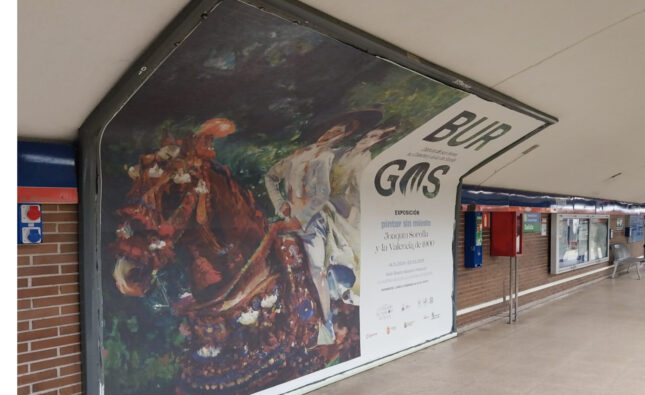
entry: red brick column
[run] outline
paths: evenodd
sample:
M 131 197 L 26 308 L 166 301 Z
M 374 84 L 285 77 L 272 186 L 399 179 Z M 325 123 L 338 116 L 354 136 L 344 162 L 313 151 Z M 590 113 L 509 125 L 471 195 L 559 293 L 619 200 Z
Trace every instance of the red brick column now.
M 47 394 L 72 394 L 81 393 L 81 356 L 80 341 L 78 257 L 78 204 L 56 205 L 42 205 L 43 213 L 43 244 L 18 245 L 18 292 L 17 297 L 18 343 L 17 372 L 18 394 L 42 393 Z

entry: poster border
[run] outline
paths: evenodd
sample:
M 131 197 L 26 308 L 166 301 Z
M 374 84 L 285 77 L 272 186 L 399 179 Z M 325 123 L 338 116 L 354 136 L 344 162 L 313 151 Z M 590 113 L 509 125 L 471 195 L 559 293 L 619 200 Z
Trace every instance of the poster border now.
M 380 57 L 449 86 L 477 96 L 544 122 L 541 126 L 479 163 L 460 177 L 456 194 L 452 252 L 453 256 L 453 316 L 452 333 L 456 333 L 457 234 L 461 206 L 460 201 L 462 181 L 465 177 L 499 156 L 558 121 L 555 117 L 549 115 L 479 83 L 435 64 L 297 1 L 289 0 L 193 0 L 188 3 L 129 67 L 117 82 L 93 110 L 79 129 L 79 186 L 80 190 L 79 209 L 79 258 L 80 264 L 82 376 L 83 394 L 104 394 L 104 385 L 101 353 L 102 341 L 102 289 L 99 257 L 100 229 L 99 203 L 100 191 L 99 179 L 100 141 L 103 131 L 112 119 L 156 70 L 209 15 L 222 1 L 237 1 L 277 15 L 298 24 L 306 26 L 373 56 Z

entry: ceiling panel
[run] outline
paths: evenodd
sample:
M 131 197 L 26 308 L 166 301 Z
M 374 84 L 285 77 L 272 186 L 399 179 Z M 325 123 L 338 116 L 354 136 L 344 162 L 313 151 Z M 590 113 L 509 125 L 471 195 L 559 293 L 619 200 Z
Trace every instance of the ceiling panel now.
M 189 0 L 103 0 L 62 0 L 58 1 L 20 0 L 18 4 L 18 133 L 22 137 L 68 140 L 76 139 L 77 130 L 88 115 L 130 65 Z
M 641 13 L 594 36 L 574 47 L 510 79 L 497 88 L 501 91 L 560 117 L 560 122 L 468 177 L 467 182 L 477 184 L 484 181 L 483 185 L 575 194 L 593 197 L 613 198 L 641 202 L 645 202 L 645 183 L 643 179 L 645 164 L 645 134 L 643 130 L 645 115 L 643 100 L 645 89 L 645 49 L 645 13 Z M 510 162 L 520 157 L 521 152 L 535 144 L 541 147 L 505 167 Z M 610 177 L 619 173 L 623 174 L 614 178 Z
M 486 85 L 492 86 L 597 31 L 645 8 L 645 0 L 612 1 L 608 0 L 544 0 L 540 1 L 518 0 L 407 0 L 395 2 L 380 0 L 304 0 L 307 4 L 433 62 Z

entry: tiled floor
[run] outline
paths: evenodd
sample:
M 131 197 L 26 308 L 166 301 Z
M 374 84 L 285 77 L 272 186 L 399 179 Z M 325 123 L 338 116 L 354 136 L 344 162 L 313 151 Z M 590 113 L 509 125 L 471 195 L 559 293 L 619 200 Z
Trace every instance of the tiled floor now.
M 521 313 L 517 323 L 512 326 L 501 320 L 468 331 L 455 338 L 312 392 L 316 395 L 363 394 L 583 394 L 645 394 L 645 280 L 638 281 L 633 271 L 614 280 L 607 279 L 586 287 L 576 293 Z

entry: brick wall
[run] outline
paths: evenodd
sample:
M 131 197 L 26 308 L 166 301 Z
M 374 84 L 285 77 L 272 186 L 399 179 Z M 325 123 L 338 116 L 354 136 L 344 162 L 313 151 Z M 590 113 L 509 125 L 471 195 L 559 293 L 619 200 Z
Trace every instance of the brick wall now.
M 542 218 L 547 218 L 549 234 L 542 237 L 540 233 L 524 233 L 523 255 L 518 258 L 519 272 L 519 290 L 521 291 L 605 267 L 606 270 L 519 297 L 520 305 L 529 303 L 611 274 L 611 264 L 606 262 L 556 275 L 550 274 L 550 214 L 542 214 Z M 490 256 L 490 229 L 483 229 L 483 259 L 481 267 L 473 269 L 464 268 L 464 219 L 463 214 L 460 219 L 457 252 L 458 257 L 457 278 L 457 310 L 477 305 L 503 297 L 508 293 L 509 257 L 496 257 Z M 457 326 L 460 327 L 508 311 L 508 305 L 506 301 L 462 315 L 457 317 Z M 627 243 L 624 231 L 614 231 L 614 237 L 609 243 Z M 633 255 L 643 255 L 643 243 L 632 243 L 628 244 Z M 617 216 L 610 216 L 610 228 L 615 229 Z
M 40 393 L 45 394 L 70 394 L 81 393 L 81 363 L 79 309 L 78 258 L 78 231 L 77 214 L 78 206 L 74 204 L 64 205 L 43 205 L 43 244 L 18 245 L 18 288 L 17 339 L 18 343 L 17 372 L 18 394 Z

